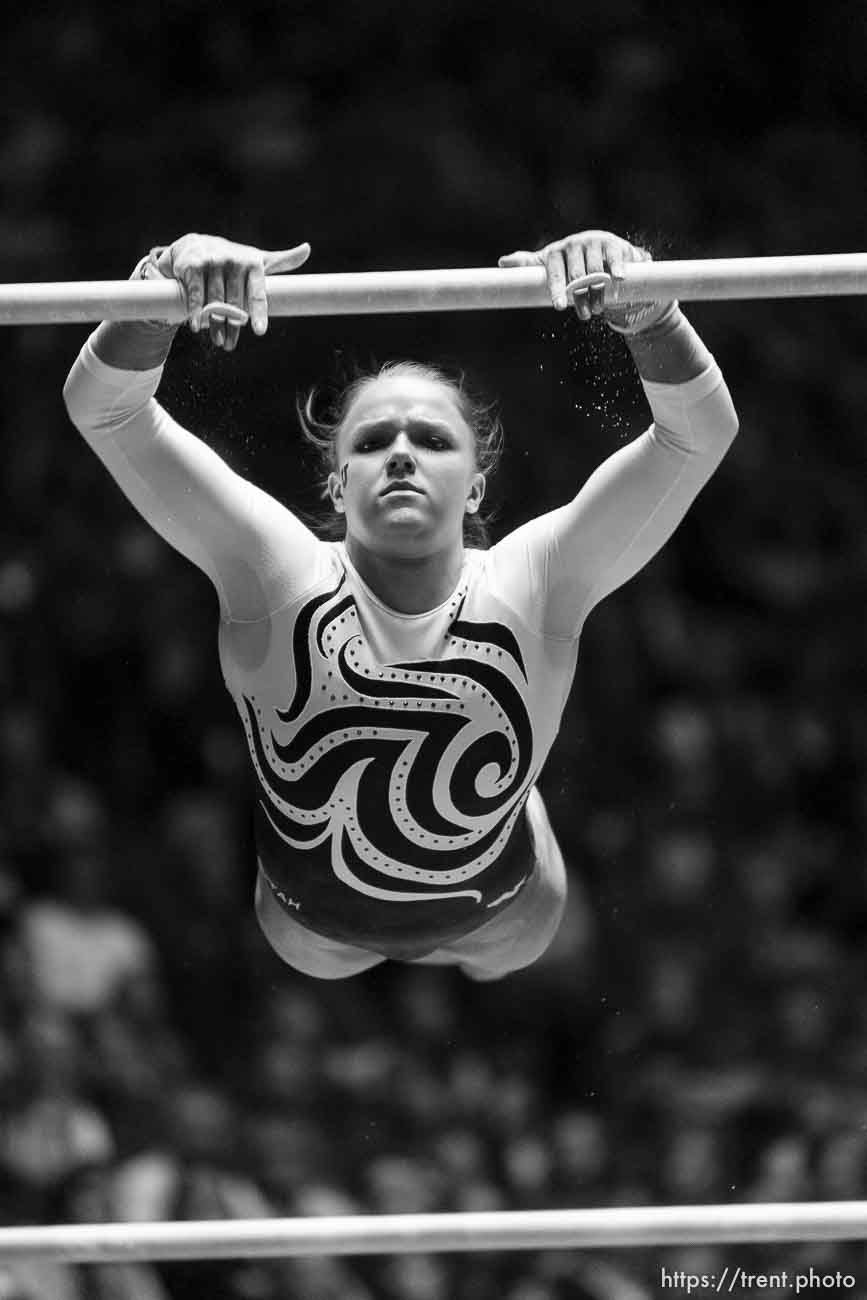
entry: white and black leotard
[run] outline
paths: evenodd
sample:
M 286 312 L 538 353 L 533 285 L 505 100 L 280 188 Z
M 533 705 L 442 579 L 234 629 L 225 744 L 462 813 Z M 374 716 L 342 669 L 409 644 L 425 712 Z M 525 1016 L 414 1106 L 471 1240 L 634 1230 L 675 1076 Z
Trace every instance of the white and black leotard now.
M 133 504 L 162 536 L 209 575 L 220 598 L 219 651 L 224 677 L 244 727 L 257 783 L 256 840 L 263 874 L 291 918 L 321 934 L 403 959 L 422 955 L 487 922 L 519 892 L 533 864 L 523 806 L 552 746 L 575 671 L 581 628 L 592 607 L 639 570 L 666 541 L 722 458 L 738 427 L 731 400 L 716 365 L 682 386 L 644 383 L 654 420 L 649 430 L 605 460 L 571 502 L 518 528 L 489 550 L 467 550 L 458 586 L 442 606 L 419 615 L 403 615 L 383 605 L 357 574 L 342 543 L 322 542 L 279 502 L 236 474 L 207 446 L 173 420 L 154 398 L 161 371 L 122 371 L 101 363 L 88 343 L 74 366 L 64 391 L 71 417 Z

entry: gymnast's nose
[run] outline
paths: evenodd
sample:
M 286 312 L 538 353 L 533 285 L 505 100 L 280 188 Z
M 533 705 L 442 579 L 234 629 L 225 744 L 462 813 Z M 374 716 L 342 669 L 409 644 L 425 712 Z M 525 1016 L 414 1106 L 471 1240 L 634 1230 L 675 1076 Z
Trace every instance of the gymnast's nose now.
M 415 460 L 410 447 L 403 434 L 400 439 L 394 445 L 388 457 L 386 464 L 386 473 L 391 476 L 402 476 L 413 473 L 415 466 Z

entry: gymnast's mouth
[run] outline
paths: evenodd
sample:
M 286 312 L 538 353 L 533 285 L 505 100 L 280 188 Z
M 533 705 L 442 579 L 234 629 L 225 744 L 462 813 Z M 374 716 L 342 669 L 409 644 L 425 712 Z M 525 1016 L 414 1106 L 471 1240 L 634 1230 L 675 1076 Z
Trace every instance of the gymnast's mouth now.
M 380 492 L 380 497 L 395 492 L 410 492 L 423 494 L 423 490 L 419 487 L 405 480 L 397 480 L 390 483 Z

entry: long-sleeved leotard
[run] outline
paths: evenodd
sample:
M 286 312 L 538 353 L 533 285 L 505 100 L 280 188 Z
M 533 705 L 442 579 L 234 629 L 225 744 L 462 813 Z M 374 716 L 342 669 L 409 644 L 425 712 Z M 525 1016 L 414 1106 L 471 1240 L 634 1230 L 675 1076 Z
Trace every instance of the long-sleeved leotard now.
M 233 472 L 215 453 L 173 420 L 154 398 L 161 371 L 124 371 L 104 365 L 87 344 L 69 376 L 64 394 L 71 417 L 132 503 L 165 539 L 209 575 L 220 598 L 219 648 L 224 678 L 242 719 L 257 780 L 256 839 L 263 874 L 292 918 L 324 935 L 404 959 L 420 956 L 487 922 L 519 892 L 533 864 L 523 808 L 557 733 L 575 669 L 580 632 L 590 609 L 638 571 L 666 541 L 722 458 L 738 427 L 731 400 L 716 364 L 683 385 L 644 383 L 653 418 L 651 428 L 603 462 L 571 502 L 517 529 L 488 551 L 468 550 L 458 585 L 442 606 L 411 616 L 389 609 L 365 586 L 341 543 L 322 542 L 276 500 Z

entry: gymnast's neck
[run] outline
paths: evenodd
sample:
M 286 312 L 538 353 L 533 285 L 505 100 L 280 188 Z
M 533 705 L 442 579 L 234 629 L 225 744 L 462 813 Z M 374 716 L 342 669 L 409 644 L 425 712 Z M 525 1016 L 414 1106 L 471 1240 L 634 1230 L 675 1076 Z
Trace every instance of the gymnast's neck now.
M 399 555 L 372 551 L 351 534 L 347 534 L 345 545 L 349 559 L 366 585 L 381 603 L 398 613 L 408 615 L 420 614 L 436 608 L 448 599 L 459 581 L 464 561 L 463 538 L 457 538 L 444 549 L 439 549 L 429 554 Z

